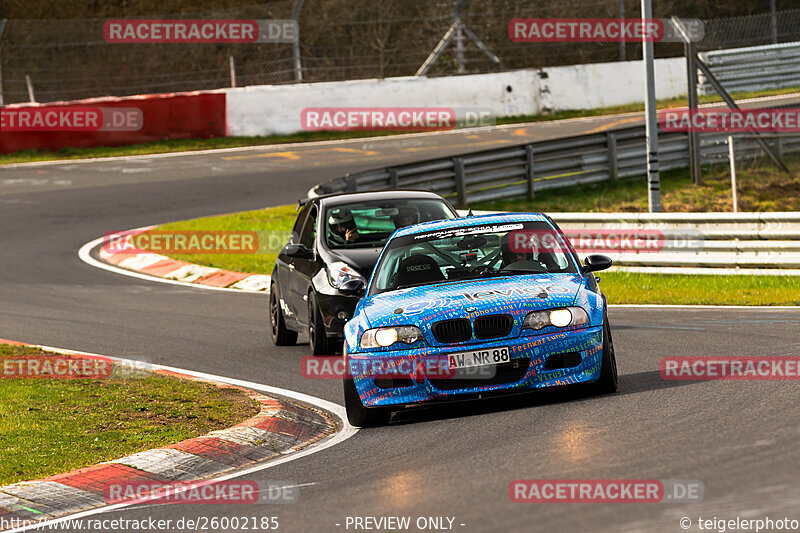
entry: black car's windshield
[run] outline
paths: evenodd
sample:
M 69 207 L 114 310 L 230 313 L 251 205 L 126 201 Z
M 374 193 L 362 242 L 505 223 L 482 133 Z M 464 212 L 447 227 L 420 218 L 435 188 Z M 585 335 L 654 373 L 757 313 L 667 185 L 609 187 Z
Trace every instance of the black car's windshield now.
M 394 239 L 388 246 L 380 263 L 377 267 L 370 294 L 374 294 L 401 288 L 482 278 L 543 273 L 576 273 L 577 269 L 566 244 L 559 233 L 545 222 L 529 221 L 471 226 L 405 236 Z
M 454 217 L 452 211 L 443 201 L 434 199 L 407 199 L 403 200 L 386 200 L 366 202 L 356 202 L 327 208 L 324 219 L 326 245 L 332 249 L 341 249 L 383 246 L 396 229 L 421 222 L 449 219 Z

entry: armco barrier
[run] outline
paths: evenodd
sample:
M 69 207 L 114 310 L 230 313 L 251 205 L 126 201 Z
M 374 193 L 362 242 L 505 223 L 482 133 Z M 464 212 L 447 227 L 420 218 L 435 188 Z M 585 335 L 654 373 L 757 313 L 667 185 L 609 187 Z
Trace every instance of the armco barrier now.
M 452 200 L 461 208 L 475 202 L 525 196 L 532 198 L 537 191 L 632 177 L 643 177 L 647 174 L 644 126 L 635 126 L 601 133 L 587 134 L 465 154 L 458 156 L 433 159 L 351 174 L 323 183 L 312 189 L 311 194 L 320 194 L 388 189 L 422 189 L 434 191 Z M 688 135 L 683 132 L 659 132 L 658 147 L 660 170 L 688 167 Z M 727 134 L 704 134 L 701 139 L 701 154 L 703 163 L 726 162 L 728 157 Z M 741 139 L 736 144 L 736 158 L 750 157 L 761 150 L 753 139 Z M 800 137 L 782 139 L 780 149 L 783 153 L 800 152 Z
M 656 273 L 680 273 L 727 274 L 738 273 L 800 276 L 800 212 L 692 213 L 573 213 L 550 213 L 559 226 L 571 233 L 580 232 L 591 236 L 593 230 L 660 230 L 665 236 L 663 249 L 657 252 L 616 252 L 605 250 L 597 251 L 612 258 L 616 267 L 626 270 Z M 680 246 L 680 236 L 697 244 L 690 247 Z M 475 215 L 491 213 L 487 211 L 474 211 Z M 466 216 L 466 211 L 461 210 L 459 215 Z M 678 236 L 677 242 L 669 236 Z
M 3 110 L 28 108 L 49 109 L 55 108 L 104 107 L 139 108 L 143 114 L 142 128 L 136 131 L 84 131 L 78 132 L 48 131 L 25 132 L 0 130 L 0 153 L 11 153 L 21 150 L 38 149 L 55 150 L 66 147 L 116 146 L 170 139 L 179 139 L 221 137 L 226 135 L 226 98 L 223 91 L 159 94 L 118 98 L 114 97 L 96 98 L 78 101 L 43 104 L 17 104 L 4 107 Z
M 704 61 L 726 90 L 731 91 L 755 91 L 800 86 L 800 42 L 778 44 L 719 50 L 700 53 L 700 58 Z M 711 94 L 715 91 L 702 72 L 698 78 L 698 87 L 701 94 Z

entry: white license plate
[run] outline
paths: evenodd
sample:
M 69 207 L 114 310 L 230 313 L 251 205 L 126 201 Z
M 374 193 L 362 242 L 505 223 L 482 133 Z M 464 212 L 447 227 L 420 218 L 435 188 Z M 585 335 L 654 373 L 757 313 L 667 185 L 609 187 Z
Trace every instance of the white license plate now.
M 496 348 L 448 354 L 449 369 L 469 368 L 483 366 L 505 363 L 510 361 L 509 347 Z

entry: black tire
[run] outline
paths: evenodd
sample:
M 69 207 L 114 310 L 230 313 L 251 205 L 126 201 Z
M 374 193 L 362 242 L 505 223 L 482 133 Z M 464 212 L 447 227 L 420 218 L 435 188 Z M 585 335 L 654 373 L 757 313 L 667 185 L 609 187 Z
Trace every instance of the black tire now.
M 286 346 L 296 344 L 298 332 L 287 329 L 282 311 L 280 307 L 276 287 L 274 283 L 270 286 L 270 311 L 271 335 L 273 343 L 277 346 Z
M 308 296 L 308 332 L 310 349 L 313 355 L 331 355 L 335 352 L 337 339 L 327 337 L 322 317 L 318 307 L 315 302 L 314 293 L 310 292 Z
M 357 427 L 374 427 L 384 425 L 388 423 L 392 412 L 388 409 L 379 407 L 375 408 L 369 408 L 364 406 L 359 397 L 353 379 L 349 378 L 343 379 L 344 387 L 344 395 L 347 417 L 350 424 Z
M 608 394 L 616 392 L 618 388 L 618 375 L 613 340 L 610 327 L 607 316 L 605 316 L 603 326 L 603 353 L 601 366 L 600 379 L 596 382 L 595 389 L 597 394 Z

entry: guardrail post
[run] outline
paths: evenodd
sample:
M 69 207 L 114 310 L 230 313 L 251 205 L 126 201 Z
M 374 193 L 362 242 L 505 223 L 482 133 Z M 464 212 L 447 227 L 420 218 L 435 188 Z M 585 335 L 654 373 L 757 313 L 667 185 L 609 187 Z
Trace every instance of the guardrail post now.
M 457 207 L 461 209 L 467 209 L 467 202 L 465 184 L 465 172 L 463 158 L 455 157 L 453 161 L 455 181 L 455 185 L 457 197 Z
M 609 131 L 606 135 L 608 151 L 607 154 L 608 159 L 609 179 L 611 182 L 616 181 L 619 175 L 618 166 L 618 162 L 617 141 L 615 133 Z
M 527 196 L 528 200 L 533 200 L 535 193 L 535 187 L 534 183 L 535 179 L 534 162 L 534 151 L 532 145 L 525 145 L 526 155 L 526 167 L 527 189 Z
M 388 168 L 389 178 L 389 184 L 391 189 L 397 189 L 399 185 L 398 176 L 398 172 L 396 168 Z

